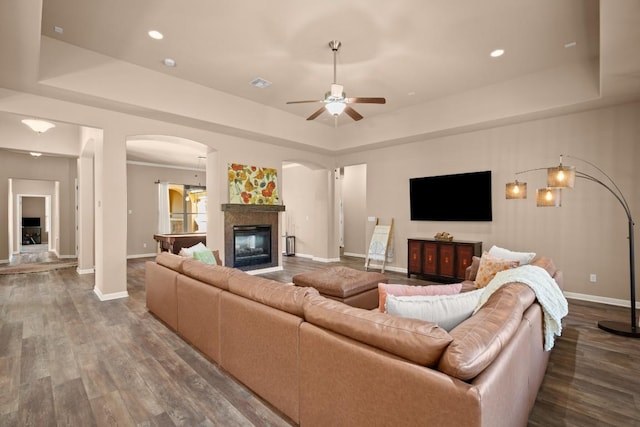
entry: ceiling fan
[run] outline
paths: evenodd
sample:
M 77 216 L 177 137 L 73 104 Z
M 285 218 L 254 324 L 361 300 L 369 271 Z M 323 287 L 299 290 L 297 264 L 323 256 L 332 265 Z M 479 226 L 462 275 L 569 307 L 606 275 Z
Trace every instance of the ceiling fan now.
M 364 117 L 347 104 L 363 103 L 376 104 L 385 104 L 387 99 L 378 97 L 367 97 L 347 98 L 342 85 L 337 84 L 336 79 L 336 54 L 341 46 L 341 42 L 337 40 L 331 40 L 328 45 L 333 52 L 333 56 L 334 76 L 330 91 L 325 94 L 324 99 L 318 100 L 290 101 L 286 104 L 311 103 L 321 103 L 325 104 L 306 119 L 311 120 L 316 118 L 326 110 L 336 118 L 343 112 L 344 112 L 356 121 L 360 120 Z

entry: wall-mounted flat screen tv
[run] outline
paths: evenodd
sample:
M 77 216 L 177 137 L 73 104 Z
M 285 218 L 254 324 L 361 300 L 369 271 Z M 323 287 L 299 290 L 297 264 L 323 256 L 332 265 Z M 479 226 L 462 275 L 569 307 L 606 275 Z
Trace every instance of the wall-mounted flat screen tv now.
M 410 213 L 412 221 L 492 221 L 492 194 L 491 171 L 476 172 L 415 178 L 410 178 Z
M 22 226 L 25 227 L 39 227 L 41 226 L 40 219 L 39 217 L 23 217 L 22 220 Z

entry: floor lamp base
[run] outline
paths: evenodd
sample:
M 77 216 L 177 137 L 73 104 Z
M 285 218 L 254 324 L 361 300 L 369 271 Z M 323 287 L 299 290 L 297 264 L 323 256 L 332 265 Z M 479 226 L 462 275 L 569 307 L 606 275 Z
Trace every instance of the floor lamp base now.
M 629 337 L 636 338 L 640 338 L 640 328 L 634 328 L 629 324 L 624 322 L 614 321 L 598 321 L 598 327 L 603 330 L 613 334 Z

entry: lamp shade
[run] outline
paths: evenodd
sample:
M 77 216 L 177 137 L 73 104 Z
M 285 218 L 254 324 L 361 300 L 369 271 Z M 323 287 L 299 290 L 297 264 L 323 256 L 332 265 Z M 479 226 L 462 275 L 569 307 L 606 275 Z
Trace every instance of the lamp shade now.
M 39 134 L 47 131 L 55 126 L 54 124 L 46 121 L 41 120 L 29 119 L 23 119 L 21 122 Z
M 338 116 L 339 115 L 343 112 L 347 105 L 343 102 L 338 101 L 334 102 L 327 103 L 325 107 L 330 114 L 334 116 Z
M 547 186 L 551 188 L 573 188 L 575 180 L 576 168 L 573 166 L 564 166 L 561 164 L 557 167 L 552 167 L 547 169 Z
M 561 207 L 561 190 L 557 188 L 548 188 L 537 189 L 536 196 L 536 201 L 537 207 Z
M 506 184 L 505 195 L 505 199 L 526 199 L 527 195 L 527 183 L 518 182 L 517 180 L 514 182 Z

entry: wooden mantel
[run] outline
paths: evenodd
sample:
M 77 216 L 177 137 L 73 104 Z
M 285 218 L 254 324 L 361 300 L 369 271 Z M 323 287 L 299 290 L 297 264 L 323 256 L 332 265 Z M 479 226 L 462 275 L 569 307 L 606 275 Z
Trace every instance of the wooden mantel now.
M 269 205 L 247 204 L 221 204 L 221 211 L 228 212 L 244 212 L 242 213 L 251 212 L 276 212 L 285 211 L 285 205 Z

